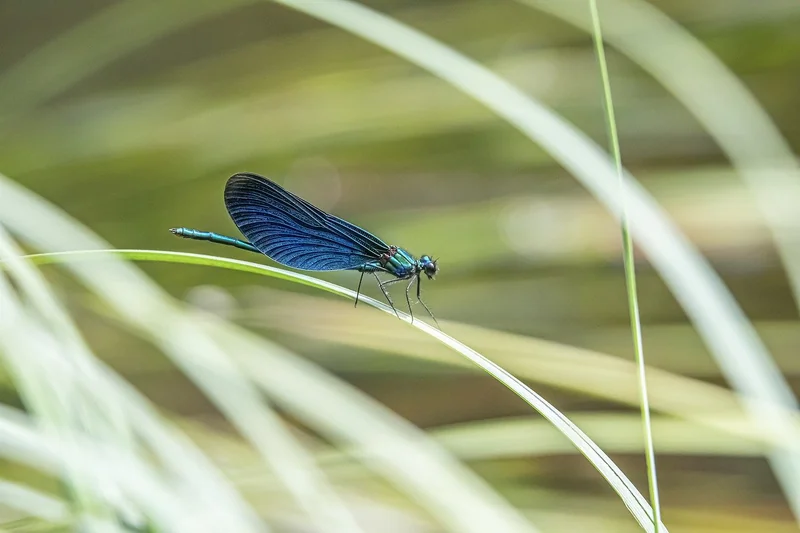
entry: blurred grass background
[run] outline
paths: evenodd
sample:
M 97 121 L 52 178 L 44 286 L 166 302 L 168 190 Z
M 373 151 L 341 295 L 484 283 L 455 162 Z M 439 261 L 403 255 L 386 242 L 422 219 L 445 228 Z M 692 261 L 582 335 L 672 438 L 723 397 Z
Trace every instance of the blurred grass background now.
M 633 361 L 618 225 L 596 200 L 539 148 L 473 100 L 415 66 L 341 30 L 270 2 L 237 2 L 211 16 L 148 40 L 148 24 L 161 20 L 154 7 L 71 47 L 52 44 L 113 4 L 94 0 L 43 3 L 0 0 L 0 171 L 54 203 L 117 247 L 190 251 L 260 260 L 244 252 L 175 239 L 166 229 L 183 225 L 237 235 L 221 200 L 226 177 L 244 169 L 269 176 L 315 204 L 366 228 L 392 243 L 440 258 L 441 275 L 424 286 L 426 302 L 454 333 L 458 322 L 482 327 L 455 336 L 499 362 L 509 346 L 530 348 L 513 357 L 535 359 L 542 340 Z M 592 467 L 503 386 L 459 362 L 431 340 L 387 316 L 268 278 L 191 266 L 144 264 L 140 267 L 174 296 L 251 328 L 342 377 L 405 418 L 435 435 L 462 435 L 452 446 L 485 479 L 544 531 L 634 531 L 636 525 Z M 755 201 L 718 148 L 689 113 L 640 68 L 611 48 L 607 50 L 624 161 L 716 268 L 766 342 L 791 385 L 798 385 L 800 326 L 786 277 Z M 368 5 L 433 36 L 483 64 L 554 109 L 603 146 L 607 146 L 600 81 L 590 35 L 517 2 L 377 0 Z M 765 459 L 752 441 L 700 429 L 670 416 L 656 417 L 655 441 L 665 522 L 675 531 L 790 531 L 797 527 Z M 46 272 L 93 350 L 188 430 L 269 518 L 285 512 L 273 486 L 256 474 L 258 461 L 210 402 L 159 350 L 108 319 L 91 296 L 54 268 Z M 695 35 L 739 77 L 773 119 L 795 153 L 800 145 L 797 110 L 800 105 L 800 6 L 793 0 L 660 0 L 652 3 Z M 615 395 L 622 386 L 603 373 L 614 364 L 600 362 L 590 377 L 580 364 L 562 369 L 561 379 L 511 370 L 584 427 L 646 494 L 646 482 L 632 371 L 628 385 L 633 405 Z M 726 388 L 716 365 L 663 282 L 642 260 L 637 269 L 647 363 L 665 371 Z M 363 513 L 375 512 L 381 531 L 437 531 L 408 501 L 340 457 L 320 460 L 336 484 L 369 498 Z M 101 57 L 111 35 L 140 31 L 142 45 L 52 93 L 89 57 Z M 710 396 L 666 388 L 660 397 L 692 412 L 707 409 Z M 48 45 L 62 51 L 62 61 L 39 70 L 14 70 Z M 28 480 L 32 473 L 6 462 L 0 471 L 6 478 Z M 355 288 L 357 274 L 334 273 L 318 277 Z M 20 405 L 17 394 L 9 385 L 1 393 L 6 404 Z M 192 4 L 165 3 L 161 9 L 193 11 Z M 35 106 L 25 103 L 39 92 L 47 96 Z M 278 520 L 277 531 L 302 531 Z

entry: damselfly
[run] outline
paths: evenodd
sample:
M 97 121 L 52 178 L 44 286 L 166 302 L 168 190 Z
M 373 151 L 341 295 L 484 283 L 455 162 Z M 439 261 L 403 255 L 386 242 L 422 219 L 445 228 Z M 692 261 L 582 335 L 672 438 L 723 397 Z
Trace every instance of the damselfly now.
M 409 312 L 413 321 L 413 315 L 410 292 L 416 280 L 416 297 L 436 323 L 436 318 L 421 298 L 421 282 L 423 274 L 432 280 L 439 270 L 437 261 L 426 254 L 417 259 L 404 249 L 389 245 L 371 233 L 344 220 L 325 212 L 266 178 L 250 173 L 240 173 L 232 176 L 227 182 L 224 193 L 225 204 L 229 214 L 237 227 L 248 240 L 242 240 L 215 233 L 186 228 L 172 228 L 171 232 L 181 237 L 213 242 L 263 254 L 279 263 L 292 268 L 310 271 L 354 270 L 361 272 L 355 302 L 357 306 L 364 274 L 369 273 L 374 275 L 383 294 L 399 318 L 393 302 L 385 287 L 401 281 L 409 281 L 405 291 Z M 386 280 L 379 279 L 378 272 L 390 274 L 393 278 Z

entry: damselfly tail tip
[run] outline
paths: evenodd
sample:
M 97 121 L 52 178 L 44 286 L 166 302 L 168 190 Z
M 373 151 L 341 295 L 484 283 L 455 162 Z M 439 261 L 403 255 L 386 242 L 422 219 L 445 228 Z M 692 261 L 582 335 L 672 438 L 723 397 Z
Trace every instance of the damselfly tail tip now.
M 170 232 L 175 235 L 179 237 L 186 238 L 192 238 L 192 234 L 188 232 L 186 228 L 181 227 L 179 228 L 170 228 Z

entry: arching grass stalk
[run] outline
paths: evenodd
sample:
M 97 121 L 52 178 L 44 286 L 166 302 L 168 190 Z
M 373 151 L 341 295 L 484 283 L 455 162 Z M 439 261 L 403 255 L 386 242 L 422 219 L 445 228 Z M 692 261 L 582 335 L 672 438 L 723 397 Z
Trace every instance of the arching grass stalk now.
M 584 433 L 564 415 L 543 398 L 505 370 L 466 345 L 419 319 L 415 319 L 412 324 L 409 315 L 399 312 L 400 318 L 456 351 L 503 384 L 541 414 L 575 445 L 616 491 L 644 531 L 655 533 L 652 510 L 647 501 L 617 465 Z M 233 259 L 198 254 L 148 250 L 118 250 L 110 249 L 36 254 L 25 256 L 31 262 L 38 265 L 76 261 L 97 260 L 109 255 L 117 255 L 130 260 L 165 262 L 210 266 L 265 275 L 321 289 L 351 299 L 355 299 L 355 291 L 296 272 L 250 262 Z M 361 294 L 358 300 L 394 316 L 395 312 L 390 306 Z M 663 533 L 668 530 L 662 523 L 659 531 Z
M 632 336 L 637 367 L 640 397 L 640 407 L 642 420 L 649 489 L 654 516 L 655 532 L 660 532 L 661 515 L 654 448 L 648 396 L 643 344 L 636 281 L 635 261 L 627 211 L 626 191 L 612 95 L 606 60 L 600 21 L 596 0 L 589 0 L 593 29 L 592 34 L 603 86 L 605 114 L 610 144 L 618 176 L 621 211 L 620 218 L 625 276 Z
M 628 187 L 628 216 L 636 223 L 631 227 L 640 247 L 673 293 L 699 332 L 733 388 L 745 399 L 744 404 L 761 431 L 785 436 L 788 425 L 784 415 L 797 409 L 797 399 L 747 317 L 711 266 L 676 227 L 651 196 L 627 171 L 623 173 Z M 435 39 L 359 3 L 347 0 L 328 0 L 324 2 L 310 2 L 303 0 L 273 0 L 337 26 L 387 49 L 429 71 L 485 105 L 548 152 L 587 187 L 615 216 L 619 216 L 618 174 L 602 149 L 558 115 L 486 68 Z M 769 452 L 770 464 L 794 511 L 800 508 L 800 455 L 787 453 L 780 447 Z
M 320 433 L 364 451 L 363 462 L 411 497 L 449 531 L 481 533 L 496 529 L 511 533 L 533 533 L 537 531 L 523 515 L 487 483 L 437 446 L 418 428 L 368 396 L 287 350 L 230 324 L 217 324 L 211 339 L 208 324 L 198 324 L 198 315 L 179 305 L 162 289 L 132 264 L 112 254 L 103 254 L 100 261 L 74 261 L 62 265 L 133 333 L 152 342 L 196 384 L 201 385 L 216 407 L 230 409 L 232 400 L 240 403 L 234 407 L 238 433 L 251 445 L 254 432 L 265 429 L 259 420 L 241 420 L 243 399 L 248 403 L 248 410 L 258 409 L 264 395 L 276 400 Z M 0 216 L 2 223 L 34 249 L 67 252 L 78 250 L 106 250 L 111 246 L 62 210 L 0 175 Z M 216 517 L 224 517 L 220 506 L 212 499 L 201 509 Z M 228 531 L 252 530 L 246 527 L 226 527 Z M 261 447 L 253 446 L 265 461 Z M 257 388 L 256 395 L 251 394 L 252 384 Z M 241 375 L 247 376 L 246 382 L 237 378 Z M 192 489 L 197 483 L 182 485 Z M 241 513 L 226 511 L 235 517 Z M 119 379 L 122 388 L 128 384 Z

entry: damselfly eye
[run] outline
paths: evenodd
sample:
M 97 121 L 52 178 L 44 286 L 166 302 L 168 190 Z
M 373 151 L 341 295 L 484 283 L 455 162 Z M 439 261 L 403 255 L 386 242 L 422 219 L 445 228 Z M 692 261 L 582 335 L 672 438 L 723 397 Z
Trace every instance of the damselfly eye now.
M 439 269 L 436 261 L 429 261 L 423 265 L 423 269 L 425 274 L 431 279 L 437 274 Z

